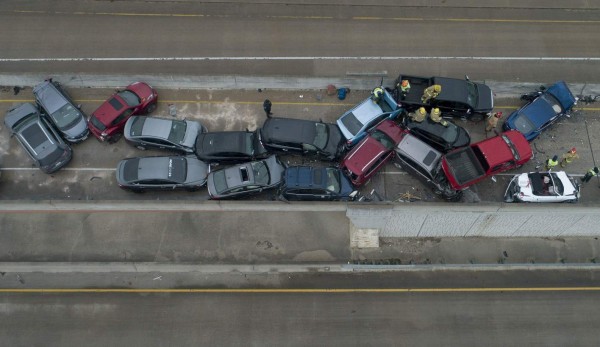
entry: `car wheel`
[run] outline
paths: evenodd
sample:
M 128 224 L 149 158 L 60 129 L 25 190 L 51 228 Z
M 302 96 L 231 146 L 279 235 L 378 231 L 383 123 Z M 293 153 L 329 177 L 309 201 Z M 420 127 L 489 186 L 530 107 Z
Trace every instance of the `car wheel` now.
M 483 115 L 478 113 L 474 113 L 469 119 L 474 122 L 478 122 L 482 120 L 483 120 Z
M 114 135 L 109 138 L 108 138 L 107 142 L 110 144 L 113 144 L 119 141 L 122 136 L 122 134 L 114 134 Z
M 149 114 L 150 113 L 151 113 L 156 110 L 157 106 L 157 103 L 153 103 L 151 104 L 145 109 L 145 113 Z

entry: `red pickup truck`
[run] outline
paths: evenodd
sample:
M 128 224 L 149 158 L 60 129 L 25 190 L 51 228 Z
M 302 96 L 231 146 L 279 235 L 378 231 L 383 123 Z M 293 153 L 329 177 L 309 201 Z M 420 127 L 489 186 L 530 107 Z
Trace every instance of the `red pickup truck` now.
M 442 168 L 447 179 L 451 187 L 456 190 L 462 190 L 490 176 L 521 166 L 527 162 L 533 157 L 533 153 L 529 143 L 521 132 L 512 130 L 502 133 L 499 135 L 468 146 L 453 151 L 448 153 L 442 157 Z

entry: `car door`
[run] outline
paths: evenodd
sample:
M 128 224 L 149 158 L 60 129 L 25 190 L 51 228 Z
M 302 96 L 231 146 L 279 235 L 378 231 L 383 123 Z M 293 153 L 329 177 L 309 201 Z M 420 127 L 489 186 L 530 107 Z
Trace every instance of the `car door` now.
M 160 139 L 148 137 L 146 138 L 143 137 L 139 140 L 145 145 L 161 149 L 175 149 L 178 148 L 171 143 L 163 139 Z

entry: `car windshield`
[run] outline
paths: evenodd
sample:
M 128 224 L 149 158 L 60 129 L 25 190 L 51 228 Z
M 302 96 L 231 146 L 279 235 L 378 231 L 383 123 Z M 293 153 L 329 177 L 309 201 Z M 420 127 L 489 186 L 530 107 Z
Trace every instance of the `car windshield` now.
M 228 188 L 226 178 L 225 170 L 221 170 L 213 173 L 213 181 L 216 192 L 220 194 L 221 193 L 223 192 Z
M 327 178 L 327 185 L 326 189 L 332 192 L 339 193 L 341 188 L 340 186 L 340 182 L 339 171 L 335 169 L 331 168 L 326 168 Z
M 477 86 L 473 83 L 469 81 L 466 81 L 467 87 L 467 103 L 474 108 L 477 108 L 478 100 L 478 93 Z
M 172 120 L 171 130 L 168 136 L 168 140 L 173 143 L 181 143 L 184 139 L 186 131 L 187 125 L 188 124 L 184 121 L 178 120 L 174 120 L 173 122 Z
M 379 142 L 386 148 L 390 150 L 394 148 L 395 147 L 395 143 L 394 142 L 388 135 L 383 132 L 379 130 L 375 130 L 371 135 L 371 137 Z
M 541 96 L 540 96 L 538 100 L 534 101 L 535 102 L 539 102 L 540 99 L 544 101 L 553 109 L 554 113 L 554 115 L 561 113 L 563 110 L 560 104 L 556 98 L 550 94 L 546 93 Z
M 517 130 L 524 134 L 527 134 L 535 130 L 535 125 L 531 122 L 526 114 L 527 110 L 524 110 L 524 112 L 520 113 L 516 116 L 514 120 L 514 124 L 516 129 Z
M 69 103 L 67 103 L 53 113 L 51 115 L 57 127 L 62 129 L 70 127 L 78 122 L 81 118 L 80 114 L 76 107 L 75 107 Z
M 320 123 L 315 123 L 316 128 L 316 132 L 315 137 L 313 143 L 313 145 L 322 150 L 324 150 L 327 144 L 328 138 L 328 129 L 326 124 Z
M 353 113 L 349 113 L 344 117 L 341 120 L 342 123 L 350 133 L 354 135 L 358 133 L 361 129 L 363 125 L 356 117 Z
M 93 115 L 90 117 L 90 121 L 94 127 L 101 131 L 102 131 L 106 129 L 106 127 L 98 118 Z
M 552 173 L 550 174 L 554 188 L 555 186 L 554 191 L 560 195 L 563 195 L 564 193 L 564 186 L 561 180 L 556 174 Z
M 170 157 L 169 160 L 168 171 L 167 175 L 170 181 L 178 183 L 184 183 L 187 175 L 187 162 L 185 158 L 181 157 Z
M 519 160 L 520 158 L 520 157 L 514 145 L 507 136 L 503 135 L 502 136 L 503 139 L 510 149 L 512 153 L 515 160 Z
M 145 121 L 148 118 L 144 117 L 134 117 L 132 121 L 131 127 L 130 130 L 130 135 L 135 136 L 140 136 L 142 133 L 143 128 Z
M 137 95 L 130 91 L 126 90 L 117 93 L 127 104 L 127 105 L 131 107 L 139 105 L 141 102 Z
M 256 184 L 268 185 L 270 180 L 269 171 L 268 167 L 267 166 L 264 161 L 257 161 L 259 162 L 255 162 L 251 163 L 251 164 L 253 171 L 254 176 L 254 180 Z

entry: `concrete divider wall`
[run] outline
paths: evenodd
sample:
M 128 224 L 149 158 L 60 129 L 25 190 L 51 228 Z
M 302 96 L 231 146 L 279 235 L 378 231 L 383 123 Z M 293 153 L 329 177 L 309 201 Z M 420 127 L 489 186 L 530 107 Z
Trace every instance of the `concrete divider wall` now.
M 595 206 L 557 205 L 479 204 L 475 205 L 457 204 L 428 204 L 400 204 L 385 206 L 366 206 L 350 205 L 347 211 L 347 215 L 353 225 L 357 228 L 379 229 L 379 237 L 545 237 L 600 236 L 600 208 Z

